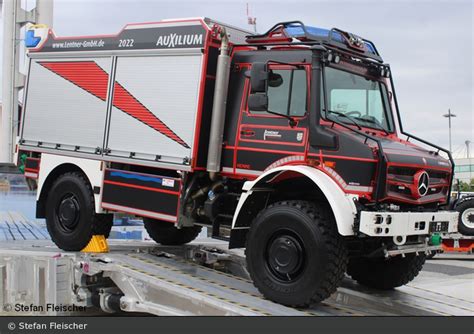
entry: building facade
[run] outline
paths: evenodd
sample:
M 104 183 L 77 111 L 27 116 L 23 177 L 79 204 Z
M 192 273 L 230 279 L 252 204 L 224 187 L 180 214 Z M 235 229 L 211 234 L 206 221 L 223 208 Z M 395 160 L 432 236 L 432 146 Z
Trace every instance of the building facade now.
M 454 159 L 455 165 L 455 173 L 454 178 L 464 182 L 469 183 L 472 178 L 473 180 L 474 176 L 474 158 L 456 158 L 458 159 Z

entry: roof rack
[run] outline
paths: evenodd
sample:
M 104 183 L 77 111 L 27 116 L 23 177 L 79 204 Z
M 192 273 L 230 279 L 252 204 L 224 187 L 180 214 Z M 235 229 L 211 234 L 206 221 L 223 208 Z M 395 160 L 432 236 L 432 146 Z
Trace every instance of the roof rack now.
M 307 26 L 300 21 L 290 21 L 277 23 L 264 34 L 247 36 L 246 41 L 250 44 L 266 44 L 275 43 L 288 44 L 293 43 L 295 39 L 300 42 L 311 44 L 315 43 L 323 44 L 330 47 L 339 49 L 360 55 L 377 61 L 383 63 L 383 60 L 379 54 L 374 44 L 370 41 L 362 38 L 354 34 L 335 28 L 329 30 L 315 27 Z

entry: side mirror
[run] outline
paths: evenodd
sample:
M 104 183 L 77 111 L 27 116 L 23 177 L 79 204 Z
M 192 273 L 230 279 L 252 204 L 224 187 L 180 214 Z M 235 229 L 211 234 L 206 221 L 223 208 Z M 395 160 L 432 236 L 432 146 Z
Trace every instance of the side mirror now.
M 268 67 L 266 63 L 256 62 L 252 64 L 250 72 L 250 76 L 251 94 L 256 93 L 266 93 L 267 85 L 269 74 Z
M 248 100 L 248 109 L 255 111 L 268 111 L 268 102 L 267 89 L 269 78 L 269 74 L 268 67 L 267 63 L 254 62 L 248 75 L 250 78 L 250 94 Z

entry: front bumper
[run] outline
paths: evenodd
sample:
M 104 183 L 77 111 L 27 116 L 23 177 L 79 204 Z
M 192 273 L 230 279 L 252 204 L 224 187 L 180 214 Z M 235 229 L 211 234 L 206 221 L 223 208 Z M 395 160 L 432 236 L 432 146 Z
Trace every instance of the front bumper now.
M 434 233 L 453 233 L 457 232 L 458 218 L 458 213 L 450 211 L 428 212 L 381 212 L 361 211 L 360 217 L 359 231 L 369 236 L 376 237 L 403 237 L 415 235 L 428 235 Z

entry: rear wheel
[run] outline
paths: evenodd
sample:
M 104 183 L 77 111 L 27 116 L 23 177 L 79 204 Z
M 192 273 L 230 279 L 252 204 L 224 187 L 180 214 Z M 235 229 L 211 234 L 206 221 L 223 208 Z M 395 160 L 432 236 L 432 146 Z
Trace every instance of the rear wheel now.
M 199 234 L 201 230 L 201 226 L 184 227 L 179 229 L 175 227 L 173 223 L 153 219 L 149 218 L 143 218 L 145 228 L 151 238 L 158 243 L 165 245 L 180 245 L 188 243 L 194 240 Z
M 426 255 L 406 254 L 405 257 L 400 256 L 392 257 L 387 259 L 381 258 L 364 258 L 362 257 L 350 259 L 347 270 L 348 275 L 361 284 L 369 287 L 383 290 L 387 290 L 407 284 L 417 276 L 421 270 L 426 259 Z
M 337 231 L 335 222 L 331 210 L 327 205 L 315 204 L 304 201 L 283 201 L 271 205 L 259 213 L 253 222 L 247 237 L 246 250 L 247 267 L 255 285 L 266 298 L 285 305 L 303 307 L 319 302 L 327 298 L 336 290 L 344 276 L 347 262 L 347 251 L 342 239 Z
M 464 235 L 470 236 L 474 236 L 474 199 L 470 199 L 462 202 L 457 206 L 455 208 L 459 213 L 458 228 L 459 232 Z
M 60 248 L 67 251 L 79 251 L 85 248 L 94 234 L 100 234 L 108 236 L 112 225 L 112 220 L 111 215 L 99 215 L 95 214 L 94 199 L 91 187 L 85 177 L 81 173 L 73 172 L 60 175 L 49 191 L 46 203 L 46 222 L 48 231 L 54 243 Z

